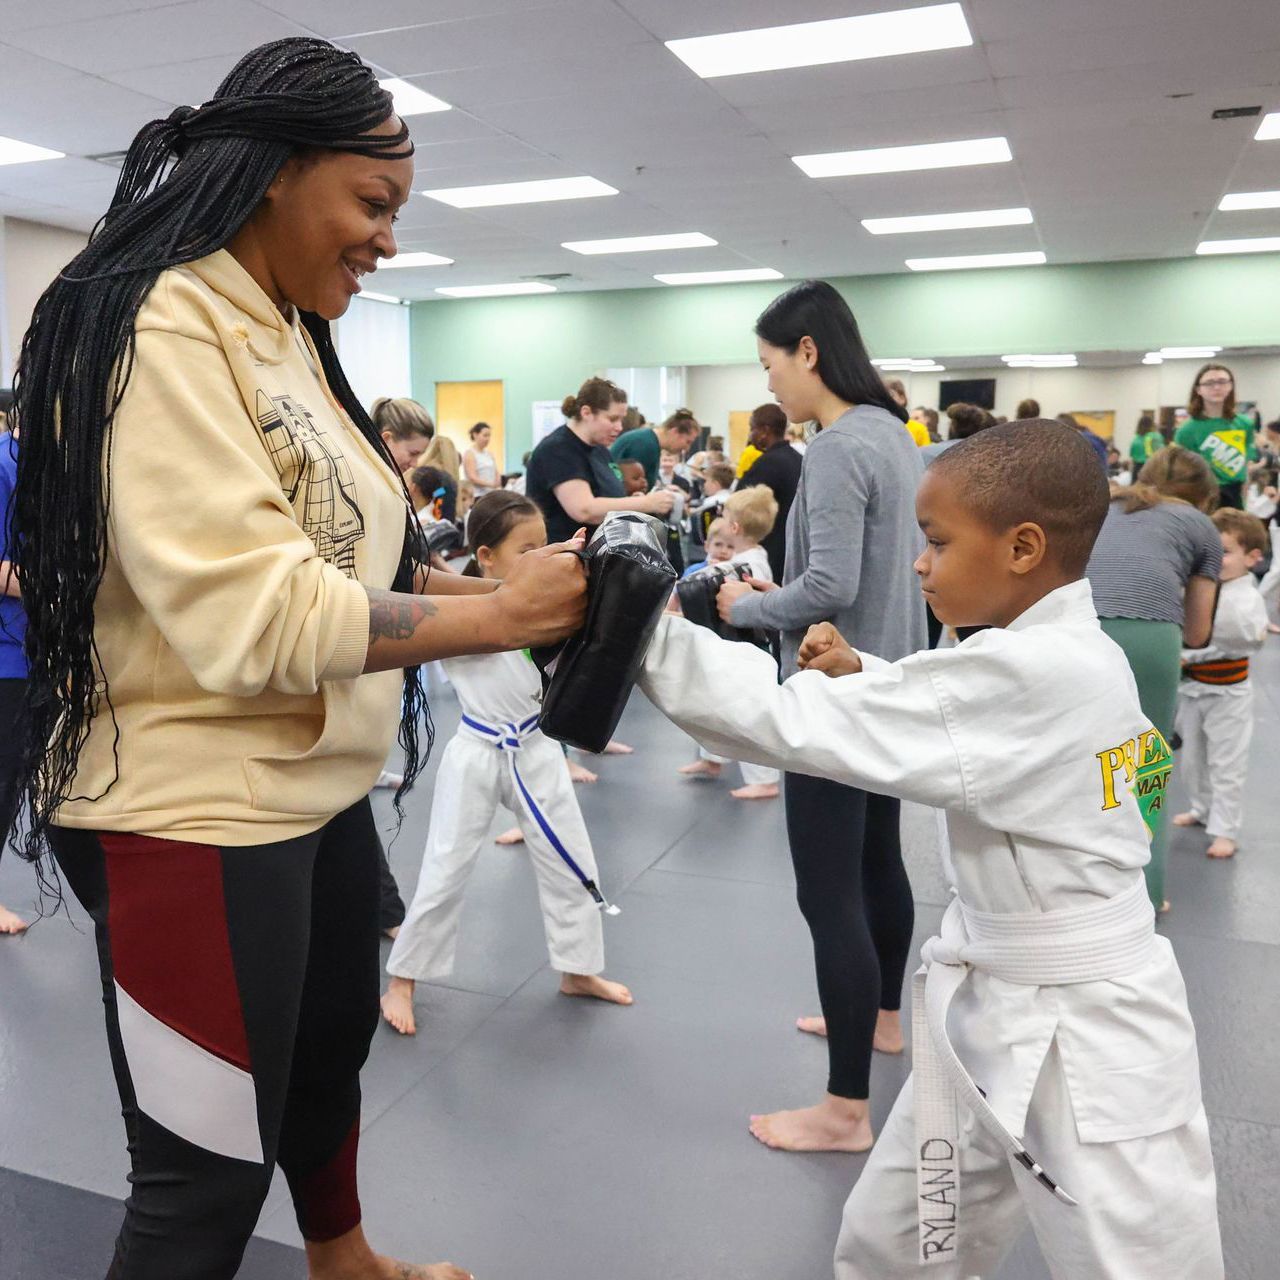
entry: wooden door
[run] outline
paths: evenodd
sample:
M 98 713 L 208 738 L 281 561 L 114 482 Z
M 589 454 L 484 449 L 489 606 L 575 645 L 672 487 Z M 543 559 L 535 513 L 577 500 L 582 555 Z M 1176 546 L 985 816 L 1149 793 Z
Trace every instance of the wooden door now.
M 508 470 L 505 454 L 504 413 L 504 383 L 499 380 L 464 382 L 436 382 L 436 430 L 452 440 L 462 454 L 471 444 L 469 432 L 477 422 L 486 422 L 492 429 L 490 452 L 497 461 L 500 473 Z
M 747 446 L 748 440 L 751 411 L 731 411 L 729 415 L 729 438 L 726 443 L 728 456 L 735 467 L 743 451 Z

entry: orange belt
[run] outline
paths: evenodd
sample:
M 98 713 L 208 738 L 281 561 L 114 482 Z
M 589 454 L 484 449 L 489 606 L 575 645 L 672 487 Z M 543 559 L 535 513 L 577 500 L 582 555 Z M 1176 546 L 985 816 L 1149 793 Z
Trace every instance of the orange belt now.
M 1192 680 L 1209 685 L 1229 685 L 1243 682 L 1248 678 L 1249 658 L 1239 658 L 1187 664 L 1183 667 L 1183 676 Z

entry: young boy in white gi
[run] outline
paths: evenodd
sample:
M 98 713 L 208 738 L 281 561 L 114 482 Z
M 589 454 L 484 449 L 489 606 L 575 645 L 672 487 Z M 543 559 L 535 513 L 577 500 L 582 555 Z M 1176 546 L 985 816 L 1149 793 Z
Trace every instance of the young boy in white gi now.
M 768 656 L 672 618 L 664 619 L 644 664 L 641 686 L 662 710 L 709 748 L 945 809 L 956 892 L 913 988 L 913 1071 L 847 1203 L 835 1261 L 836 1280 L 890 1280 L 922 1274 L 950 1280 L 990 1276 L 1029 1219 L 1056 1280 L 1222 1280 L 1223 1270 L 1208 1127 L 1201 1100 L 1195 1034 L 1169 941 L 1155 934 L 1141 869 L 1148 858 L 1146 818 L 1162 805 L 1170 767 L 1167 745 L 1143 715 L 1125 658 L 1099 627 L 1083 569 L 1108 507 L 1108 486 L 1090 447 L 1070 428 L 1038 420 L 993 427 L 947 450 L 929 468 L 918 492 L 917 515 L 928 544 L 915 566 L 926 598 L 946 626 L 989 626 L 951 650 L 926 651 L 892 664 L 852 650 L 828 623 L 812 629 L 800 653 L 801 672 L 778 688 Z M 725 685 L 752 695 L 722 699 Z
M 1212 839 L 1206 852 L 1210 858 L 1229 858 L 1237 852 L 1253 720 L 1252 684 L 1249 680 L 1249 656 L 1263 646 L 1268 628 L 1266 607 L 1252 570 L 1262 559 L 1269 543 L 1266 528 L 1258 517 L 1226 507 L 1213 514 L 1224 546 L 1220 591 L 1209 647 L 1198 651 L 1183 651 L 1183 679 L 1178 691 L 1176 731 L 1182 741 L 1181 768 L 1191 802 L 1191 811 L 1174 816 L 1176 826 L 1204 826 Z

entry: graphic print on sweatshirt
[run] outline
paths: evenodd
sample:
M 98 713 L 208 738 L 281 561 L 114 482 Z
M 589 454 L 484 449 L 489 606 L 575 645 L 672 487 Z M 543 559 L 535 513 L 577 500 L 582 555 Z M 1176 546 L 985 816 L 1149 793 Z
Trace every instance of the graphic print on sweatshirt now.
M 258 389 L 255 412 L 285 494 L 320 557 L 354 579 L 356 546 L 365 535 L 364 519 L 356 498 L 356 489 L 350 466 L 334 436 L 317 423 L 308 409 L 289 395 L 271 396 Z

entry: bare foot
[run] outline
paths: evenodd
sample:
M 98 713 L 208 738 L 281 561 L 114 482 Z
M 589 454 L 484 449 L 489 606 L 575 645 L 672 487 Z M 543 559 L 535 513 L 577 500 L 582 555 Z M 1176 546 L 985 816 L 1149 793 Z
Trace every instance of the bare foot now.
M 21 934 L 27 930 L 28 926 L 27 922 L 6 907 L 0 904 L 0 934 L 16 936 Z
M 1168 914 L 1171 909 L 1171 904 L 1169 899 L 1163 899 L 1160 905 L 1157 909 L 1157 915 L 1163 915 Z
M 1273 623 L 1269 622 L 1267 628 L 1268 634 L 1280 634 L 1280 624 Z
M 796 1024 L 797 1029 L 806 1033 L 826 1038 L 827 1032 L 825 1016 L 805 1016 L 797 1019 Z
M 383 935 L 387 938 L 393 941 L 397 938 L 400 930 L 400 926 L 396 925 L 383 930 Z
M 697 778 L 718 779 L 722 771 L 722 766 L 714 762 L 700 759 L 692 763 L 678 768 L 678 774 L 690 778 Z
M 614 740 L 610 740 L 606 745 L 602 754 L 624 756 L 634 754 L 634 748 L 621 742 Z
M 778 798 L 780 791 L 777 784 L 747 784 L 730 792 L 731 797 L 740 800 L 756 800 Z
M 1193 812 L 1188 811 L 1174 816 L 1172 821 L 1175 826 L 1182 827 L 1187 827 L 1203 825 L 1203 819 Z
M 307 1242 L 305 1248 L 310 1280 L 474 1280 L 472 1273 L 451 1263 L 413 1264 L 375 1254 L 364 1237 L 362 1226 L 358 1225 L 342 1236 L 322 1243 Z
M 577 762 L 570 759 L 567 763 L 571 780 L 575 783 L 590 784 L 598 782 L 598 776 Z
M 876 1026 L 873 1038 L 873 1049 L 887 1054 L 896 1055 L 904 1052 L 904 1042 L 900 1012 L 881 1009 L 878 1013 Z
M 626 986 L 595 975 L 562 974 L 560 992 L 565 995 L 586 997 L 626 1006 L 635 1002 L 632 994 Z
M 401 1035 L 416 1035 L 416 1027 L 413 1008 L 414 980 L 392 977 L 389 982 L 387 991 L 381 998 L 382 1017 Z
M 496 837 L 494 843 L 501 846 L 509 846 L 518 845 L 524 843 L 524 834 L 518 826 L 510 829 L 502 833 Z
M 751 1117 L 750 1132 L 765 1145 L 779 1150 L 864 1152 L 872 1146 L 875 1138 L 870 1125 L 867 1100 L 843 1099 L 827 1094 L 822 1102 L 812 1107 Z
M 1236 842 L 1226 837 L 1220 836 L 1214 839 L 1207 849 L 1207 856 L 1216 859 L 1224 859 L 1233 857 L 1237 850 Z

